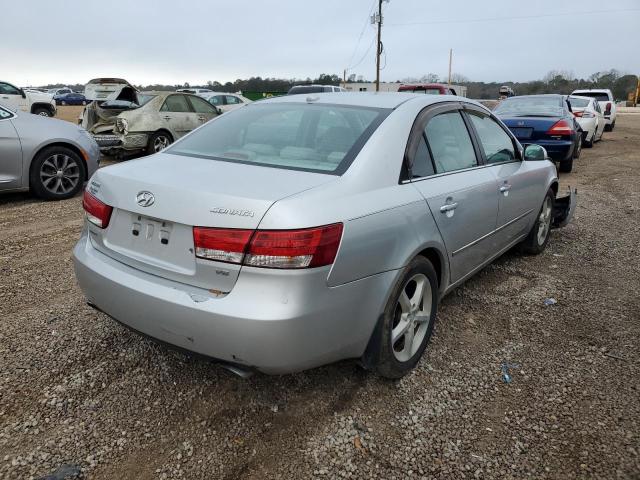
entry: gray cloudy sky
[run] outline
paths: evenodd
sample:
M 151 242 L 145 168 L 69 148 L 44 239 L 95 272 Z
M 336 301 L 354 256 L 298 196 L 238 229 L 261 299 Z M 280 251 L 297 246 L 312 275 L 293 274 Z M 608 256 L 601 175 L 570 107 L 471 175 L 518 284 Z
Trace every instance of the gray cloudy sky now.
M 374 79 L 374 48 L 370 48 L 376 30 L 366 20 L 374 0 L 269 0 L 204 1 L 130 0 L 125 3 L 102 0 L 67 0 L 60 2 L 33 0 L 8 3 L 2 8 L 0 54 L 3 79 L 23 86 L 51 83 L 82 83 L 99 76 L 119 76 L 133 83 L 202 84 L 209 80 L 227 81 L 252 76 L 291 78 L 317 77 L 321 73 L 341 74 L 343 69 L 364 60 L 348 72 Z M 454 71 L 478 81 L 536 80 L 552 69 L 570 70 L 579 77 L 612 67 L 626 72 L 640 74 L 640 0 L 539 0 L 526 2 L 518 0 L 392 0 L 384 6 L 383 40 L 387 54 L 382 80 L 391 81 L 432 72 L 444 76 L 447 70 L 449 48 L 454 48 Z

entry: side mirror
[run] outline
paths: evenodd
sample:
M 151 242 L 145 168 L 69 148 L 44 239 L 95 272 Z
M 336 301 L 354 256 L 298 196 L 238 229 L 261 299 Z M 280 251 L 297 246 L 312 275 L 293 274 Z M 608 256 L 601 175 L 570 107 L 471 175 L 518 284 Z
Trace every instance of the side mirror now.
M 525 146 L 524 153 L 524 161 L 542 161 L 548 159 L 548 155 L 546 149 L 539 145 L 534 144 L 530 144 Z
M 220 115 L 223 113 L 223 112 L 221 108 L 216 106 L 215 108 L 219 116 Z
M 22 89 L 20 89 L 20 93 L 22 97 L 22 98 L 26 98 L 26 94 L 24 90 Z

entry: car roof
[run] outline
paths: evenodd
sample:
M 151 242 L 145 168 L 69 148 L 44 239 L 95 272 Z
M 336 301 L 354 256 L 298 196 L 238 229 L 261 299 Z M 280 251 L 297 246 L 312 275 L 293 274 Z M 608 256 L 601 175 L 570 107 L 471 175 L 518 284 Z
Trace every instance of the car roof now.
M 329 92 L 325 93 L 313 93 L 305 97 L 298 95 L 281 96 L 268 98 L 260 101 L 259 104 L 270 103 L 304 103 L 308 97 L 314 99 L 307 103 L 320 104 L 326 104 L 368 107 L 388 109 L 394 109 L 406 102 L 422 100 L 425 105 L 442 102 L 451 101 L 462 101 L 484 107 L 479 103 L 463 97 L 448 95 L 441 95 L 437 96 L 412 93 L 392 92 Z

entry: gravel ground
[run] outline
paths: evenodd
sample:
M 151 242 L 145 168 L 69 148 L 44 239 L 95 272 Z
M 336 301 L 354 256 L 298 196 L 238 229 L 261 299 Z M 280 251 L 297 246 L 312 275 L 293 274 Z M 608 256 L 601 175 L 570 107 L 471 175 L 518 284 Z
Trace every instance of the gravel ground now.
M 81 198 L 47 204 L 21 194 L 0 197 L 0 479 L 59 478 L 76 474 L 93 479 L 136 478 L 148 479 L 383 478 L 498 478 L 503 479 L 640 478 L 640 408 L 639 397 L 640 264 L 637 249 L 640 232 L 640 116 L 619 116 L 616 129 L 592 149 L 585 149 L 572 174 L 562 177 L 562 183 L 578 186 L 580 202 L 574 224 L 555 232 L 544 255 L 526 258 L 510 252 L 443 300 L 433 341 L 415 372 L 399 382 L 385 381 L 346 362 L 280 378 L 257 375 L 245 381 L 206 361 L 171 351 L 132 333 L 86 306 L 75 282 L 69 254 L 82 226 Z M 512 383 L 502 381 L 501 365 L 507 364 Z M 547 297 L 558 300 L 554 306 L 542 304 Z

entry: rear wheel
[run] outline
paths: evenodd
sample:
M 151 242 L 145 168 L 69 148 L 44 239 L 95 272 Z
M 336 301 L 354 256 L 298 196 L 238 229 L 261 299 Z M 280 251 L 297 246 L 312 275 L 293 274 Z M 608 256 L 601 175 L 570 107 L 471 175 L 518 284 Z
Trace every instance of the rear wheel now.
M 573 167 L 573 158 L 571 158 L 571 159 L 563 161 L 560 162 L 559 169 L 560 172 L 567 173 L 571 172 Z
M 156 132 L 150 137 L 147 148 L 147 154 L 151 155 L 152 154 L 157 153 L 161 151 L 170 145 L 174 141 L 169 133 L 162 131 L 158 131 L 160 132 Z
M 435 270 L 430 261 L 420 256 L 412 260 L 394 289 L 390 297 L 381 320 L 380 333 L 377 337 L 377 341 L 371 347 L 376 350 L 372 355 L 375 360 L 377 372 L 384 377 L 394 379 L 402 377 L 415 367 L 422 355 L 431 337 L 437 314 L 438 292 L 438 284 Z
M 50 111 L 44 108 L 38 108 L 33 111 L 33 114 L 41 116 L 50 117 L 52 117 L 53 116 Z
M 72 197 L 81 189 L 86 176 L 86 169 L 83 161 L 77 153 L 65 147 L 48 147 L 40 152 L 32 162 L 30 172 L 30 187 L 33 193 L 39 197 L 50 200 L 60 200 Z
M 582 136 L 579 141 L 576 144 L 575 149 L 574 147 L 573 157 L 574 159 L 578 159 L 580 157 L 582 148 Z
M 545 196 L 540 210 L 537 219 L 527 237 L 521 244 L 521 249 L 524 253 L 531 254 L 539 254 L 543 252 L 547 245 L 549 240 L 554 207 L 555 195 L 553 190 L 549 189 Z
M 591 136 L 590 140 L 587 140 L 586 137 L 583 143 L 586 148 L 592 148 L 595 141 L 595 139 L 597 127 L 596 128 Z

